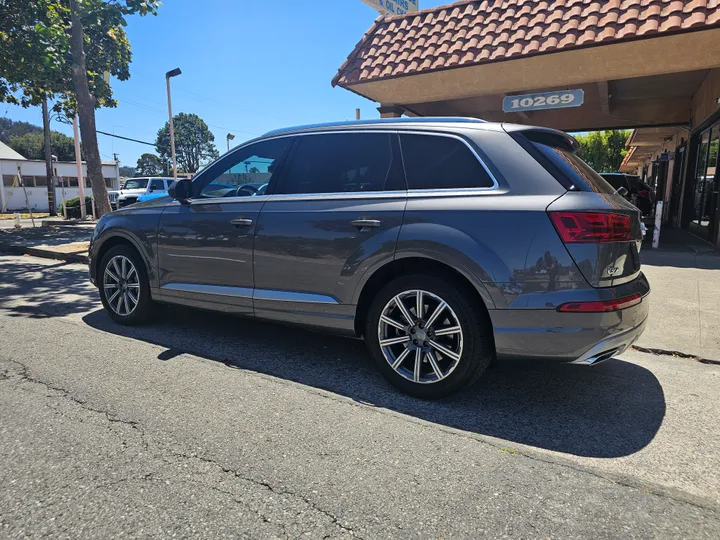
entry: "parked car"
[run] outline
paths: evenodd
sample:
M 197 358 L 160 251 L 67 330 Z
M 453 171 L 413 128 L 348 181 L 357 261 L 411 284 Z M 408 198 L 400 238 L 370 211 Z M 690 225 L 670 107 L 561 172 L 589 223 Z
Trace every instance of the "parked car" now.
M 121 208 L 136 203 L 141 196 L 151 194 L 158 196 L 166 195 L 169 187 L 173 182 L 173 178 L 159 177 L 141 177 L 127 179 L 119 191 L 108 191 L 111 207 L 114 209 Z
M 626 192 L 625 198 L 631 202 L 640 209 L 643 215 L 648 215 L 652 214 L 655 202 L 655 199 L 652 187 L 642 181 L 640 177 L 623 173 L 599 173 L 603 178 L 616 189 L 624 188 Z
M 493 358 L 551 359 L 592 366 L 626 350 L 642 333 L 647 320 L 649 285 L 640 267 L 641 214 L 575 154 L 578 142 L 564 133 L 550 129 L 458 119 L 413 118 L 318 125 L 271 132 L 234 149 L 191 180 L 177 181 L 167 197 L 144 202 L 104 216 L 97 224 L 90 247 L 90 276 L 110 317 L 121 324 L 139 324 L 151 317 L 153 303 L 182 304 L 363 337 L 381 373 L 400 390 L 425 398 L 443 397 L 477 381 Z M 249 162 L 269 181 L 263 196 L 229 196 L 212 184 L 216 178 L 230 178 L 234 166 Z

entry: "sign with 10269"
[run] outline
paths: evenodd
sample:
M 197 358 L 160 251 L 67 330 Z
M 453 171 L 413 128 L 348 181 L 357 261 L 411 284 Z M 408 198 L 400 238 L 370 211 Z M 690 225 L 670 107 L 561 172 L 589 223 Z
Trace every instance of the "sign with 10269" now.
M 417 12 L 419 8 L 418 4 L 420 0 L 360 0 L 364 3 L 373 7 L 380 12 L 384 14 L 395 15 L 402 15 L 408 13 Z
M 503 101 L 503 112 L 518 112 L 573 107 L 577 107 L 582 105 L 584 101 L 584 91 L 581 89 L 569 90 L 521 95 L 506 96 Z

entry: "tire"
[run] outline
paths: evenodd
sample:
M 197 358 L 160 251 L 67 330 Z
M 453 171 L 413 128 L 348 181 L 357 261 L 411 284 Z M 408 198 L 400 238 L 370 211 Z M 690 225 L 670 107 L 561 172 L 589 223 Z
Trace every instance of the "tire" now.
M 150 296 L 149 282 L 144 263 L 136 250 L 128 245 L 119 245 L 110 249 L 103 257 L 100 264 L 97 277 L 100 296 L 104 308 L 113 320 L 123 325 L 138 325 L 147 321 L 153 310 L 154 304 Z M 124 279 L 117 269 L 123 270 L 122 257 L 126 260 L 125 266 L 126 274 Z M 116 282 L 113 276 L 122 278 L 120 284 L 126 287 L 112 287 Z M 120 299 L 124 294 L 128 304 Z M 105 274 L 109 265 L 111 275 Z M 133 307 L 133 297 L 138 300 Z M 129 268 L 128 263 L 134 268 L 134 272 Z M 135 296 L 132 291 L 138 291 Z M 119 263 L 117 268 L 115 262 Z
M 384 287 L 374 298 L 369 309 L 365 330 L 365 341 L 382 375 L 394 386 L 405 393 L 424 399 L 438 399 L 448 396 L 474 384 L 482 375 L 495 355 L 492 328 L 485 308 L 465 289 L 434 275 L 417 274 L 398 277 Z M 417 291 L 422 291 L 422 328 L 417 321 Z M 415 324 L 408 323 L 396 301 L 398 294 L 410 318 L 415 320 Z M 442 301 L 447 305 L 433 321 L 432 316 Z M 404 329 L 385 323 L 387 319 L 405 325 Z M 385 347 L 381 346 L 381 338 L 384 345 L 394 341 L 401 341 Z M 417 367 L 417 355 L 421 358 L 419 371 Z M 413 342 L 413 338 L 423 338 L 417 340 L 417 347 Z M 410 341 L 404 341 L 406 334 Z M 433 323 L 427 328 L 426 323 Z

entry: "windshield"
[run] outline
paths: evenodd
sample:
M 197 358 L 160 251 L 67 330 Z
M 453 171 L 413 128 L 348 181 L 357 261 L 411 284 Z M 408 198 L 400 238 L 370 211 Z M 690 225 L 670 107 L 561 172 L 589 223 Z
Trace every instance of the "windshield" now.
M 148 179 L 128 179 L 125 183 L 123 189 L 142 189 L 146 188 L 148 183 Z

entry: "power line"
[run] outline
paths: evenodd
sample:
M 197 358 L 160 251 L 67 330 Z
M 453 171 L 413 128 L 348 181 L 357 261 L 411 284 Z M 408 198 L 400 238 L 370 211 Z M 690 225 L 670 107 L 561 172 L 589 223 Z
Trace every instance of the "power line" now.
M 114 134 L 98 130 L 97 129 L 97 133 L 116 138 L 147 145 L 155 147 L 155 145 L 156 144 L 143 141 Z

